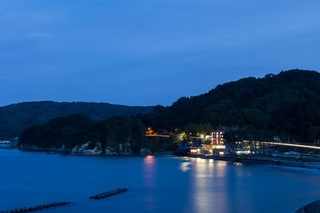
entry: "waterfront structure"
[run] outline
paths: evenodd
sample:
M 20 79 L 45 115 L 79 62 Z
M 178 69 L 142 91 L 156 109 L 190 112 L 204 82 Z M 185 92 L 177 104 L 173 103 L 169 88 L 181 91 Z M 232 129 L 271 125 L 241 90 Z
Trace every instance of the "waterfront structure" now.
M 225 141 L 224 136 L 226 130 L 222 130 L 218 129 L 219 130 L 213 130 L 211 134 L 212 134 L 212 139 L 211 144 L 214 145 L 223 145 Z

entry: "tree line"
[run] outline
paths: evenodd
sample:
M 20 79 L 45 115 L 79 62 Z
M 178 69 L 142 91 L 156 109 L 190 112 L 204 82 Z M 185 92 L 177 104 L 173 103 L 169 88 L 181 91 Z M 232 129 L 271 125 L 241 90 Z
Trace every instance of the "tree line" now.
M 152 111 L 153 107 L 132 106 L 118 105 L 106 103 L 71 102 L 38 101 L 39 102 L 26 102 L 0 107 L 0 138 L 9 138 L 16 137 L 28 126 L 39 124 L 43 124 L 58 117 L 71 115 L 74 114 L 82 114 L 87 116 L 94 120 L 104 120 L 116 116 L 132 116 L 138 113 L 148 113 Z
M 283 141 L 313 143 L 319 143 L 320 135 L 320 75 L 317 71 L 296 70 L 282 71 L 278 74 L 268 74 L 261 78 L 256 78 L 250 77 L 227 83 L 220 85 L 206 93 L 198 96 L 186 97 L 182 97 L 168 107 L 159 106 L 155 107 L 154 112 L 142 116 L 143 121 L 148 125 L 152 126 L 159 131 L 162 129 L 170 130 L 178 128 L 193 134 L 197 132 L 202 127 L 208 135 L 208 129 L 217 129 L 227 127 L 231 127 L 238 130 L 236 135 L 241 135 L 242 138 L 256 140 L 273 140 L 274 136 L 278 136 L 282 142 Z
M 89 142 L 87 149 L 93 149 L 98 146 L 103 155 L 107 148 L 114 152 L 121 153 L 125 152 L 132 153 L 137 153 L 142 148 L 146 148 L 154 152 L 160 151 L 175 150 L 177 146 L 174 138 L 158 139 L 160 138 L 148 138 L 145 136 L 146 128 L 141 120 L 133 116 L 117 116 L 101 121 L 94 121 L 87 116 L 82 114 L 74 114 L 72 115 L 59 117 L 42 124 L 33 125 L 27 128 L 20 134 L 18 146 L 23 149 L 28 149 L 32 150 L 37 149 L 62 149 L 67 152 L 70 152 L 73 148 Z
M 103 148 L 110 146 L 117 150 L 120 145 L 130 143 L 131 149 L 135 151 L 143 147 L 148 147 L 154 150 L 176 147 L 176 137 L 171 137 L 170 139 L 148 138 L 144 137 L 147 126 L 159 133 L 175 135 L 182 132 L 186 136 L 197 136 L 197 133 L 210 134 L 213 129 L 229 128 L 233 130 L 226 134 L 227 140 L 253 140 L 268 141 L 276 139 L 281 141 L 313 143 L 319 143 L 320 135 L 320 74 L 315 71 L 292 70 L 281 72 L 277 75 L 269 74 L 262 78 L 246 78 L 220 85 L 206 93 L 198 96 L 182 97 L 168 107 L 159 105 L 154 107 L 152 112 L 136 114 L 135 116 L 119 117 L 114 117 L 97 122 L 84 115 L 75 115 L 57 118 L 41 125 L 33 125 L 24 130 L 20 136 L 20 144 L 59 148 L 64 144 L 68 149 L 88 141 L 99 142 Z

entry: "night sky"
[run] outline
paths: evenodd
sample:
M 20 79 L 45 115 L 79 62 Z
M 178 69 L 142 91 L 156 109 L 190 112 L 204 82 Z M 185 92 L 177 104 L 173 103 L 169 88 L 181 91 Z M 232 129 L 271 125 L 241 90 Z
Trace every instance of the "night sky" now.
M 314 0 L 178 0 L 25 0 L 0 0 L 0 106 L 27 101 L 39 101 L 43 100 L 66 101 L 105 102 L 115 104 L 148 106 L 157 104 L 168 106 L 181 97 L 199 95 L 209 91 L 220 84 L 251 76 L 259 78 L 268 74 L 296 68 L 320 71 L 320 0 Z

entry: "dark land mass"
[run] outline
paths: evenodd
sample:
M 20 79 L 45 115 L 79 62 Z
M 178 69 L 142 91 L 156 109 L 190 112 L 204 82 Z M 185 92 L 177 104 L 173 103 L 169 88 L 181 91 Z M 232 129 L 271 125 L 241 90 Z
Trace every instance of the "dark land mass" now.
M 303 70 L 282 71 L 278 74 L 268 74 L 261 78 L 250 77 L 219 85 L 207 93 L 197 96 L 180 98 L 170 106 L 166 107 L 158 105 L 153 108 L 143 108 L 142 113 L 122 114 L 127 117 L 105 117 L 107 120 L 95 121 L 104 116 L 95 117 L 82 111 L 73 114 L 65 109 L 61 110 L 66 114 L 66 110 L 69 115 L 49 120 L 58 114 L 49 114 L 46 108 L 42 108 L 42 114 L 46 119 L 37 117 L 40 113 L 31 114 L 18 110 L 20 114 L 14 115 L 18 126 L 18 132 L 28 125 L 38 123 L 42 124 L 29 126 L 21 132 L 18 145 L 28 150 L 51 148 L 57 148 L 64 147 L 70 150 L 75 147 L 90 141 L 87 147 L 90 151 L 99 146 L 100 150 L 105 150 L 125 153 L 134 153 L 145 147 L 153 152 L 169 150 L 175 150 L 180 142 L 176 136 L 185 132 L 184 138 L 195 136 L 199 133 L 209 134 L 214 129 L 229 130 L 224 133 L 227 144 L 242 140 L 261 141 L 273 141 L 276 135 L 277 141 L 301 142 L 314 145 L 320 144 L 320 72 Z M 263 156 L 259 157 L 217 156 L 205 156 L 201 157 L 243 163 L 270 164 L 320 169 L 319 161 L 308 162 L 301 159 L 296 160 Z M 315 201 L 300 208 L 295 212 L 319 212 L 320 201 Z M 159 134 L 172 135 L 168 138 L 150 137 L 146 139 L 145 134 L 147 127 L 152 127 L 153 131 Z M 5 112 L 0 111 L 1 118 L 10 111 Z M 1 121 L 1 129 L 4 123 L 10 123 L 4 119 L 5 122 Z M 12 129 L 16 128 L 12 125 Z
M 315 201 L 305 205 L 306 206 L 303 206 L 297 210 L 296 209 L 295 213 L 316 213 L 320 212 L 320 200 L 316 200 L 318 201 Z
M 104 120 L 114 116 L 132 116 L 141 113 L 148 113 L 153 111 L 153 107 L 133 106 L 118 105 L 106 103 L 70 102 L 39 101 L 40 102 L 27 102 L 9 105 L 8 106 L 0 107 L 0 137 L 5 138 L 16 137 L 26 128 L 35 124 L 43 124 L 48 121 L 57 117 L 75 114 L 83 114 L 94 120 Z
M 157 132 L 164 128 L 168 131 L 178 129 L 193 134 L 201 132 L 208 133 L 214 129 L 235 129 L 237 133 L 230 131 L 226 136 L 229 141 L 239 140 L 243 139 L 261 141 L 272 141 L 275 135 L 281 141 L 313 143 L 319 143 L 320 137 L 320 76 L 319 72 L 302 70 L 290 70 L 288 71 L 282 71 L 278 74 L 268 74 L 261 78 L 250 77 L 227 83 L 220 85 L 206 93 L 198 96 L 188 97 L 182 97 L 168 107 L 156 106 L 154 113 L 149 113 L 143 116 L 143 121 L 148 126 L 152 126 Z
M 153 152 L 167 148 L 176 148 L 179 143 L 178 137 L 173 137 L 184 133 L 184 138 L 186 138 L 200 134 L 210 134 L 213 129 L 225 129 L 225 140 L 229 143 L 242 140 L 261 141 L 273 141 L 276 135 L 277 141 L 294 142 L 314 144 L 320 143 L 320 75 L 317 71 L 297 70 L 282 71 L 278 74 L 268 74 L 261 78 L 250 77 L 219 85 L 207 93 L 197 96 L 180 98 L 170 106 L 166 107 L 159 105 L 153 108 L 137 108 L 145 113 L 130 112 L 137 115 L 130 117 L 130 113 L 122 113 L 128 117 L 115 117 L 96 123 L 95 119 L 104 117 L 100 114 L 109 110 L 103 109 L 104 104 L 97 104 L 95 110 L 86 108 L 84 102 L 77 105 L 78 112 L 86 116 L 68 116 L 50 121 L 42 125 L 35 125 L 24 130 L 20 136 L 20 143 L 28 147 L 36 146 L 44 148 L 53 147 L 58 148 L 62 145 L 71 148 L 91 140 L 90 146 L 94 148 L 96 144 L 101 144 L 101 148 L 110 147 L 115 150 L 119 149 L 120 143 L 122 149 L 126 150 L 125 143 L 135 150 L 148 146 Z M 45 120 L 38 115 L 48 118 L 53 116 L 52 111 L 59 109 L 60 113 L 69 114 L 75 111 L 68 110 L 67 103 L 43 102 L 60 106 L 54 108 L 49 105 L 37 110 L 35 114 L 19 109 L 20 115 L 16 114 L 15 121 L 21 121 L 18 130 L 29 124 L 40 123 Z M 154 137 L 145 138 L 145 131 L 148 127 L 152 127 L 153 131 L 159 134 L 172 135 L 170 139 Z M 116 115 L 110 113 L 105 117 Z M 176 145 L 170 145 L 173 141 Z

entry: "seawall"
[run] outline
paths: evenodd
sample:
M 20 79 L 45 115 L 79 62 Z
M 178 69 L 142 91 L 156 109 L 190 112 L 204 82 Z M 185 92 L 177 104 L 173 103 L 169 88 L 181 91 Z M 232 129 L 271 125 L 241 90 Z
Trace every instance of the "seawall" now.
M 305 168 L 320 169 L 320 162 L 308 162 L 293 160 L 289 160 L 285 158 L 278 158 L 280 157 L 275 158 L 267 156 L 252 156 L 248 157 L 244 156 L 216 156 L 210 155 L 194 154 L 185 155 L 188 157 L 199 158 L 208 159 L 221 160 L 226 161 L 243 163 L 260 164 L 280 165 L 283 166 L 300 167 Z

